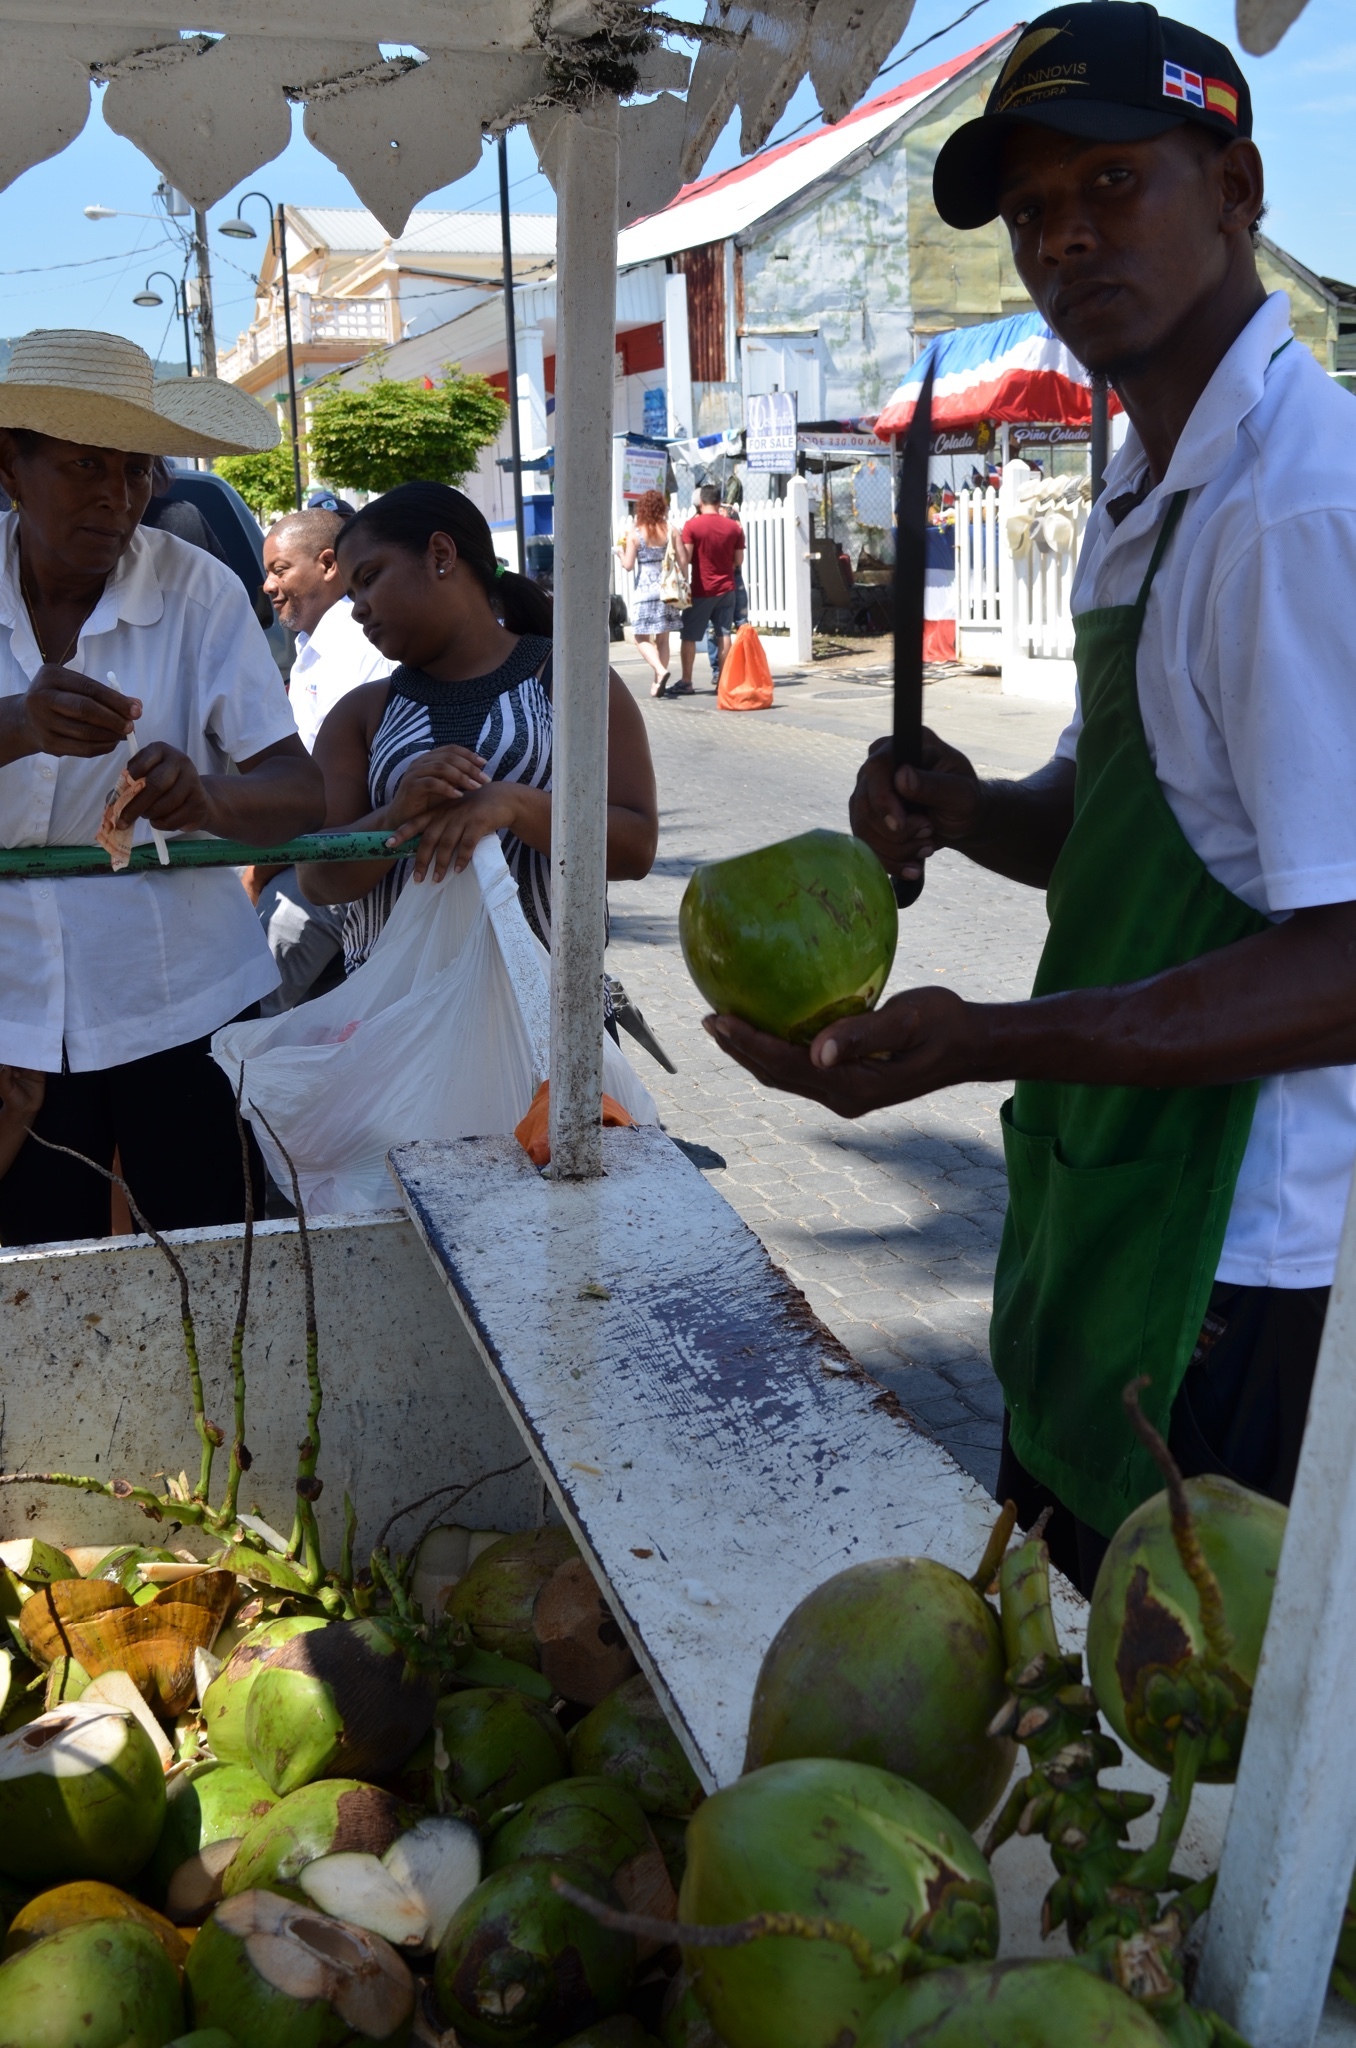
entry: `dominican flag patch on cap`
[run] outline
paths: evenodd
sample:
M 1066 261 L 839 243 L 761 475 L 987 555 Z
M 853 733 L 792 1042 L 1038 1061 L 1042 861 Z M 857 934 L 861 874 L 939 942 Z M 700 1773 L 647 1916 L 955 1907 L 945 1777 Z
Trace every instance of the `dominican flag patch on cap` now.
M 1201 74 L 1170 61 L 1165 60 L 1163 68 L 1163 92 L 1165 97 L 1203 109 L 1206 107 L 1206 83 Z M 1236 119 L 1236 106 L 1233 114 Z

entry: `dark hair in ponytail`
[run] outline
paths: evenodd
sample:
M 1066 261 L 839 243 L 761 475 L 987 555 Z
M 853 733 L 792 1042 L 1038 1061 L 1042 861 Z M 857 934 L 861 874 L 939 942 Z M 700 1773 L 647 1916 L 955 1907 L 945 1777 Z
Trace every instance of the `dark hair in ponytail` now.
M 554 634 L 551 597 L 529 578 L 502 568 L 496 560 L 491 531 L 482 513 L 464 493 L 448 485 L 416 480 L 397 487 L 376 498 L 346 521 L 335 538 L 336 550 L 360 530 L 375 539 L 417 555 L 425 555 L 434 533 L 445 533 L 454 541 L 459 557 L 480 581 L 490 602 L 509 631 L 549 638 Z

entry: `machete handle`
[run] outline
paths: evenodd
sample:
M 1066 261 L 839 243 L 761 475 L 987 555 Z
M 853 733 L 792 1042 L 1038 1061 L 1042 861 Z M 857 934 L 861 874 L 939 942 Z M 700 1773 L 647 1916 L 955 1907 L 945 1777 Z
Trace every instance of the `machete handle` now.
M 910 907 L 917 901 L 923 891 L 925 875 L 921 874 L 914 878 L 905 878 L 901 876 L 894 876 L 890 878 L 897 906 L 902 909 Z

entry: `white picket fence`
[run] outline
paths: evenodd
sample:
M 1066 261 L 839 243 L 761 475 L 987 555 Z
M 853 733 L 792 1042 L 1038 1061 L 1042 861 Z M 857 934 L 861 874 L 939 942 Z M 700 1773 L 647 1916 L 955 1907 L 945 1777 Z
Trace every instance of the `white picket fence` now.
M 738 514 L 747 536 L 743 573 L 748 594 L 749 618 L 760 634 L 773 636 L 768 655 L 789 665 L 802 665 L 813 659 L 811 605 L 809 491 L 804 478 L 789 477 L 785 499 L 741 504 Z M 612 589 L 624 599 L 630 616 L 634 613 L 636 575 L 625 570 L 614 553 Z M 684 513 L 676 498 L 670 504 L 670 520 L 680 521 Z
M 1089 511 L 1084 497 L 1055 496 L 1063 479 L 1041 485 L 1036 472 L 1019 459 L 1006 465 L 1002 488 L 958 492 L 955 527 L 958 658 L 1002 667 L 1004 692 L 1073 703 L 1074 686 L 1071 587 Z

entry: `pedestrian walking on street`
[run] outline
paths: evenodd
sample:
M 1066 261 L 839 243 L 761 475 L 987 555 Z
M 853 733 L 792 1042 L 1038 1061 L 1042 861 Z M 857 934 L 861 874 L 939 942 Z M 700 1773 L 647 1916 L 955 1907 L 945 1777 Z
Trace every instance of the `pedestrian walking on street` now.
M 670 690 L 673 695 L 690 694 L 697 646 L 712 625 L 718 635 L 720 660 L 729 652 L 735 600 L 736 576 L 744 561 L 745 537 L 741 524 L 722 513 L 720 490 L 714 485 L 702 485 L 698 494 L 698 512 L 684 525 L 678 550 L 691 578 L 691 602 L 683 612 L 681 627 L 681 681 Z
M 682 609 L 664 599 L 661 587 L 669 535 L 667 502 L 660 491 L 650 488 L 636 500 L 630 532 L 616 550 L 623 567 L 636 573 L 632 622 L 636 645 L 652 672 L 651 697 L 664 697 L 670 676 L 670 634 L 681 627 Z

